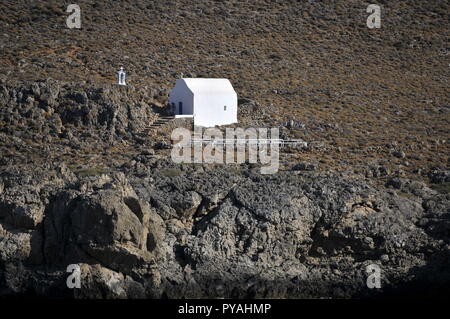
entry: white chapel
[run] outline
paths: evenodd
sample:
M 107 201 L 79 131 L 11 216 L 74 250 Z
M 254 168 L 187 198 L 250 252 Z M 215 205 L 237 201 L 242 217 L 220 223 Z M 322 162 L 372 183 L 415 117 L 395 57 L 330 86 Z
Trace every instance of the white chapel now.
M 195 126 L 211 127 L 230 124 L 237 123 L 237 95 L 231 83 L 228 79 L 207 78 L 184 78 L 178 80 L 170 94 L 169 98 L 169 102 L 173 109 L 176 118 L 187 117 L 193 117 Z

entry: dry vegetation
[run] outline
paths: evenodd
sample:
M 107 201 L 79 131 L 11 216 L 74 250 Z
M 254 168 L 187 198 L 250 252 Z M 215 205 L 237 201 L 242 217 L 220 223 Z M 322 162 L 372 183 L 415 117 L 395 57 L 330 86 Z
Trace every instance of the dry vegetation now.
M 437 167 L 445 168 L 450 162 L 449 137 L 448 65 L 449 7 L 447 1 L 378 1 L 382 6 L 382 29 L 369 30 L 366 25 L 368 2 L 362 1 L 192 1 L 188 0 L 168 1 L 109 1 L 100 3 L 82 0 L 76 1 L 82 8 L 82 30 L 69 30 L 65 25 L 67 3 L 51 0 L 44 3 L 24 1 L 2 1 L 0 5 L 1 44 L 0 49 L 0 73 L 13 80 L 40 80 L 50 78 L 66 81 L 87 81 L 114 83 L 116 70 L 123 64 L 128 71 L 130 86 L 170 88 L 178 77 L 225 77 L 231 80 L 239 94 L 273 110 L 267 124 L 275 125 L 292 118 L 302 121 L 307 128 L 290 133 L 308 141 L 321 141 L 325 146 L 300 155 L 299 159 L 317 162 L 321 168 L 347 169 L 364 172 L 366 165 L 385 165 L 392 173 L 415 175 Z M 404 152 L 404 156 L 395 156 L 395 152 Z

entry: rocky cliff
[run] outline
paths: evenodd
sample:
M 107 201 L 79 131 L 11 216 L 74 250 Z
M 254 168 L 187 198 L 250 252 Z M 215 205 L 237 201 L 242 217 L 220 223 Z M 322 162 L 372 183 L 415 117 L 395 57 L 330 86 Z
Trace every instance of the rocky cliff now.
M 65 166 L 12 166 L 1 171 L 0 178 L 0 246 L 1 258 L 0 279 L 2 295 L 128 298 L 254 297 L 373 297 L 397 294 L 442 293 L 448 291 L 450 281 L 449 198 L 430 189 L 424 183 L 397 179 L 388 190 L 378 190 L 366 181 L 338 175 L 299 171 L 282 173 L 272 176 L 260 175 L 259 170 L 249 167 L 240 167 L 233 170 L 190 165 L 176 166 L 170 162 L 145 156 L 130 167 L 109 175 L 78 177 Z M 366 266 L 375 263 L 382 268 L 382 289 L 374 292 L 366 287 Z M 66 269 L 69 264 L 81 264 L 82 288 L 71 290 L 66 287 Z

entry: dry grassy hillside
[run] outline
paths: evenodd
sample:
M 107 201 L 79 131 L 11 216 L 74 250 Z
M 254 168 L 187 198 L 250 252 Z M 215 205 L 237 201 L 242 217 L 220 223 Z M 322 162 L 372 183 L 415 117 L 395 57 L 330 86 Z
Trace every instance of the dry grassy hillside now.
M 366 25 L 368 1 L 212 1 L 208 0 L 148 1 L 77 1 L 82 11 L 82 28 L 69 30 L 65 25 L 67 1 L 1 1 L 0 8 L 1 41 L 0 52 L 0 75 L 11 80 L 42 80 L 48 78 L 65 81 L 91 81 L 105 83 L 115 83 L 116 72 L 122 64 L 128 70 L 130 86 L 143 87 L 170 88 L 178 77 L 226 77 L 231 79 L 240 97 L 247 97 L 266 107 L 272 105 L 271 125 L 293 117 L 307 125 L 293 134 L 308 141 L 321 141 L 325 146 L 302 155 L 302 159 L 318 162 L 322 168 L 350 168 L 359 172 L 366 164 L 383 165 L 394 173 L 416 175 L 421 171 L 448 166 L 450 158 L 448 139 L 449 134 L 448 69 L 449 4 L 445 1 L 377 1 L 382 7 L 382 29 L 369 29 Z

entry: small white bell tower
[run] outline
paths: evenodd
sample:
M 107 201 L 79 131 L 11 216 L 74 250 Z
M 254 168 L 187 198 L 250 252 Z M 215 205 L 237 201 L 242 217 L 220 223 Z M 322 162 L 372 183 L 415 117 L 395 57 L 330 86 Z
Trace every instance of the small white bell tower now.
M 126 85 L 125 78 L 126 80 L 126 74 L 123 67 L 122 66 L 118 72 L 118 84 L 121 85 Z

